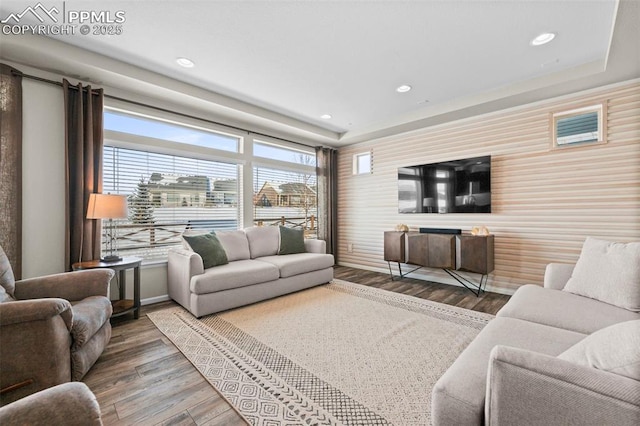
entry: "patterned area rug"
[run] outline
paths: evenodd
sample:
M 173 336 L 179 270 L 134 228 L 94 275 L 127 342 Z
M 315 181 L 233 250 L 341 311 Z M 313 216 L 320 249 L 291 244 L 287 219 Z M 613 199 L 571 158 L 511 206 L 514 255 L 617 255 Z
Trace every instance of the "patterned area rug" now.
M 430 393 L 435 382 L 493 316 L 334 279 L 332 283 L 234 310 L 197 319 L 180 307 L 150 313 L 149 318 L 179 349 L 214 387 L 253 425 L 430 425 Z

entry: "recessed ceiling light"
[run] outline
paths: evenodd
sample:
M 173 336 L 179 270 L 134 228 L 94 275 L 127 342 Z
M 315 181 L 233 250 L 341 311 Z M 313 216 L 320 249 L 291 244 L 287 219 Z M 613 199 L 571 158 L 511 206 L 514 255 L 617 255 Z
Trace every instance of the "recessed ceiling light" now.
M 332 117 L 332 115 L 328 114 L 323 114 L 320 118 L 327 120 L 331 119 Z
M 181 57 L 176 59 L 176 63 L 181 66 L 187 68 L 193 68 L 195 65 L 195 63 L 189 59 L 187 58 Z
M 530 43 L 533 46 L 538 46 L 546 44 L 550 42 L 555 38 L 556 34 L 554 33 L 548 33 L 546 32 L 539 35 L 533 39 Z
M 407 85 L 401 85 L 395 90 L 400 93 L 404 93 L 409 91 L 413 88 L 411 86 Z

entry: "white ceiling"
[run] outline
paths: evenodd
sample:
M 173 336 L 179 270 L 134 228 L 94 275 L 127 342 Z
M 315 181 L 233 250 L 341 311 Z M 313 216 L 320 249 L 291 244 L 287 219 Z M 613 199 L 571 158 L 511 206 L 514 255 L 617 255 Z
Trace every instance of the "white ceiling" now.
M 146 81 L 159 74 L 200 89 L 200 99 L 228 107 L 220 115 L 240 113 L 239 120 L 291 134 L 303 134 L 305 139 L 339 146 L 449 119 L 529 102 L 541 95 L 557 95 L 616 78 L 640 77 L 638 55 L 619 55 L 616 75 L 604 80 L 613 43 L 627 43 L 638 50 L 638 5 L 636 1 L 597 0 L 427 1 L 107 1 L 93 2 L 67 0 L 59 9 L 125 11 L 122 35 L 104 36 L 87 35 L 55 36 L 50 38 L 82 49 L 45 61 L 16 41 L 19 36 L 3 36 L 6 58 L 38 67 L 52 66 L 64 72 L 125 89 L 124 73 L 131 77 L 133 68 L 117 67 L 122 62 L 153 73 L 138 72 L 135 79 Z M 2 19 L 35 3 L 31 1 L 3 1 L 0 10 Z M 544 31 L 557 32 L 556 40 L 547 45 L 532 48 L 529 40 Z M 86 50 L 117 60 L 89 67 L 90 57 Z M 195 62 L 195 68 L 185 69 L 176 65 L 176 57 L 187 57 Z M 413 90 L 402 94 L 394 91 L 401 84 L 411 85 Z M 42 1 L 46 8 L 63 3 Z M 158 87 L 170 79 L 152 81 Z M 325 121 L 319 116 L 329 113 L 333 118 Z M 617 46 L 626 53 L 628 46 Z

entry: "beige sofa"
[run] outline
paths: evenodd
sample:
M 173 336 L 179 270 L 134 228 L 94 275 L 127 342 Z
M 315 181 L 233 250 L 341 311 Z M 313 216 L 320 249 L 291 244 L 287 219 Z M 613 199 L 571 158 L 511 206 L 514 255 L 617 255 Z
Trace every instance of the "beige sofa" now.
M 447 425 L 516 425 L 640 425 L 640 382 L 626 376 L 569 361 L 565 351 L 597 331 L 616 324 L 634 325 L 634 334 L 640 324 L 626 322 L 640 319 L 640 314 L 606 303 L 562 290 L 572 274 L 573 265 L 549 264 L 545 273 L 544 286 L 526 285 L 518 289 L 510 300 L 462 353 L 435 385 L 432 394 L 432 424 L 436 426 Z M 612 346 L 627 344 L 629 339 L 603 348 L 604 352 L 613 350 Z M 640 338 L 639 332 L 634 344 L 637 349 Z M 635 374 L 640 370 L 640 364 L 635 364 Z
M 333 279 L 334 257 L 326 252 L 326 243 L 321 240 L 304 240 L 305 253 L 278 255 L 280 244 L 280 232 L 278 227 L 252 227 L 244 230 L 215 232 L 222 245 L 230 263 L 205 269 L 200 255 L 186 248 L 170 250 L 168 258 L 168 289 L 170 297 L 198 317 L 275 297 L 329 282 Z

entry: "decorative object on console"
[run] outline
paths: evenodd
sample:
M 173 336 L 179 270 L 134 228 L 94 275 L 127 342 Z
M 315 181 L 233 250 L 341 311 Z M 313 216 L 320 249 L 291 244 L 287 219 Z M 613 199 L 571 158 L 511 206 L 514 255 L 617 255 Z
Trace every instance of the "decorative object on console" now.
M 481 226 L 479 227 L 473 227 L 471 231 L 471 235 L 476 236 L 487 236 L 491 234 L 486 226 Z
M 405 224 L 398 224 L 395 229 L 396 231 L 401 232 L 407 232 L 409 231 L 409 227 Z
M 117 227 L 114 223 L 113 219 L 118 219 L 127 218 L 128 213 L 126 196 L 122 195 L 102 194 L 90 194 L 87 210 L 87 219 L 108 219 L 108 225 L 106 229 L 106 243 L 108 255 L 101 257 L 99 261 L 108 262 L 119 261 L 123 259 L 117 253 Z

